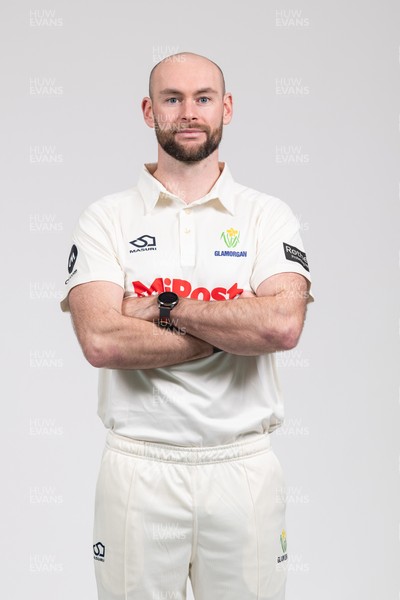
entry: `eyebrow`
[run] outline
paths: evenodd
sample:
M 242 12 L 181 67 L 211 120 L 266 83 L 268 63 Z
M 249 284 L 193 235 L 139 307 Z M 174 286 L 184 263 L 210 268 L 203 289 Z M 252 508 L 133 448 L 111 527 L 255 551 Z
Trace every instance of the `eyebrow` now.
M 165 88 L 158 93 L 161 95 L 183 95 L 182 91 L 177 90 L 172 88 Z M 207 88 L 202 88 L 196 91 L 195 94 L 196 95 L 204 93 L 214 94 L 218 94 L 218 91 L 210 87 L 205 87 Z

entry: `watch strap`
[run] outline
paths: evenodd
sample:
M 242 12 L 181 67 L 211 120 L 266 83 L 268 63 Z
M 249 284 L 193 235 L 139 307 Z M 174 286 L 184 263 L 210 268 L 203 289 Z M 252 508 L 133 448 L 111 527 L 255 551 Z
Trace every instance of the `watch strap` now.
M 160 308 L 159 321 L 159 325 L 163 327 L 169 327 L 171 324 L 170 318 L 171 308 L 167 307 L 161 305 L 159 308 Z

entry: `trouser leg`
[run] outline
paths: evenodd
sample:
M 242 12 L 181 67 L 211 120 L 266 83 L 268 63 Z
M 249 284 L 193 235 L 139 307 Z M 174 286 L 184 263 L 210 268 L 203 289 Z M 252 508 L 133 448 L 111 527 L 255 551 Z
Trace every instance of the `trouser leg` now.
M 199 466 L 196 477 L 196 507 L 198 528 L 196 551 L 191 567 L 190 574 L 195 600 L 284 600 L 287 564 L 287 551 L 286 546 L 284 484 L 281 466 L 272 450 L 268 449 L 263 453 L 238 460 Z
M 101 465 L 96 490 L 94 530 L 94 553 L 95 571 L 99 600 L 185 600 L 192 538 L 192 500 L 190 486 L 190 474 L 183 465 L 165 463 L 127 455 L 111 449 L 105 449 Z

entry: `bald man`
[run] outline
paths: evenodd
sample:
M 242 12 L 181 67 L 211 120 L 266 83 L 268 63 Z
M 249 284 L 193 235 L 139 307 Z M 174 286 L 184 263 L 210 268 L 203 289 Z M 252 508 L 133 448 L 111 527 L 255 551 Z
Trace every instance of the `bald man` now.
M 83 213 L 74 232 L 62 309 L 71 313 L 76 333 L 86 359 L 99 370 L 99 415 L 108 431 L 96 489 L 93 553 L 99 600 L 132 600 L 185 599 L 188 576 L 196 600 L 284 600 L 288 556 L 285 523 L 285 493 L 282 468 L 271 447 L 271 433 L 283 422 L 283 408 L 273 353 L 295 348 L 301 333 L 308 301 L 312 300 L 309 269 L 297 221 L 289 207 L 278 198 L 235 183 L 227 164 L 219 161 L 218 150 L 224 128 L 232 119 L 232 94 L 226 91 L 223 73 L 213 61 L 192 53 L 179 53 L 159 62 L 150 73 L 149 95 L 141 103 L 145 123 L 156 131 L 158 162 L 145 164 L 136 186 L 92 203 Z

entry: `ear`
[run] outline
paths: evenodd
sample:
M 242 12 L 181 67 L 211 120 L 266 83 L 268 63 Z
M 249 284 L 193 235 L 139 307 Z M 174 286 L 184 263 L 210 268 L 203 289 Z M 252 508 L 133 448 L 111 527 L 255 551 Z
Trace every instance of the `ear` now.
M 154 117 L 152 107 L 152 102 L 150 97 L 144 97 L 141 104 L 144 119 L 146 123 L 150 128 L 154 128 Z
M 223 124 L 225 125 L 229 124 L 232 118 L 233 114 L 233 101 L 232 94 L 228 92 L 224 95 L 223 106 Z

